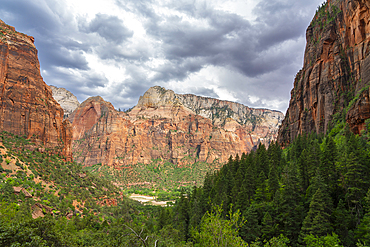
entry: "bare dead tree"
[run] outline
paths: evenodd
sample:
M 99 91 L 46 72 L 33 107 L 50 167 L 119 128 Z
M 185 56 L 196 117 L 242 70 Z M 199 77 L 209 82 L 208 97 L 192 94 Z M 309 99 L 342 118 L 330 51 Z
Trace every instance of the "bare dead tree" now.
M 133 229 L 130 227 L 124 224 L 124 225 L 132 231 L 139 240 L 140 238 L 140 240 L 143 244 L 146 247 L 148 247 L 147 240 L 148 240 L 148 236 L 145 237 L 145 239 L 141 236 L 143 232 L 144 229 L 142 228 L 139 234 Z M 156 240 L 155 243 L 155 247 L 157 247 L 158 240 Z

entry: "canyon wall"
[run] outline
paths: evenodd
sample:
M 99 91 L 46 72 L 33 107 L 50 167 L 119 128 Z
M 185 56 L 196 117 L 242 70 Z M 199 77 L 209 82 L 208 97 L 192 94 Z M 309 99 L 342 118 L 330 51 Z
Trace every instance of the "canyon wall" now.
M 284 120 L 279 131 L 278 142 L 285 145 L 291 142 L 298 134 L 314 132 L 319 133 L 325 133 L 330 125 L 343 117 L 345 117 L 351 128 L 356 133 L 360 133 L 369 114 L 368 90 L 364 90 L 370 83 L 370 5 L 370 1 L 360 0 L 332 0 L 320 7 L 306 32 L 306 47 L 303 68 L 296 76 L 291 94 L 291 100 Z
M 71 126 L 68 121 L 63 121 L 63 110 L 57 102 L 53 99 L 51 89 L 44 82 L 40 74 L 40 67 L 36 48 L 34 44 L 34 38 L 18 32 L 12 27 L 7 25 L 0 20 L 0 86 L 1 90 L 0 95 L 0 131 L 5 131 L 30 138 L 42 144 L 47 148 L 57 149 L 55 151 L 63 154 L 68 158 L 72 158 L 71 145 L 72 137 Z
M 179 95 L 170 90 L 157 86 L 151 88 L 140 98 L 138 104 L 128 113 L 116 111 L 110 103 L 105 101 L 100 97 L 92 97 L 81 104 L 72 114 L 69 118 L 73 126 L 73 137 L 74 159 L 88 166 L 100 163 L 117 167 L 128 167 L 138 163 L 147 164 L 157 159 L 169 161 L 182 167 L 195 162 L 220 163 L 226 162 L 230 156 L 249 152 L 260 143 L 268 145 L 271 141 L 276 139 L 278 128 L 283 118 L 282 113 L 265 109 L 252 109 L 237 103 L 190 95 Z

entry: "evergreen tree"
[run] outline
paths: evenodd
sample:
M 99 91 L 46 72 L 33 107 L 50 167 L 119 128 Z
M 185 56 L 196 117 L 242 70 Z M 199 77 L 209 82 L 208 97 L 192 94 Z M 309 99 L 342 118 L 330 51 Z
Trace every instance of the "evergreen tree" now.
M 239 168 L 236 174 L 234 181 L 234 185 L 231 192 L 231 200 L 234 205 L 235 205 L 238 199 L 238 197 L 240 190 L 241 190 L 243 181 L 244 175 L 242 171 L 242 167 L 239 167 Z
M 369 183 L 369 159 L 367 155 L 362 148 L 364 145 L 359 145 L 361 141 L 351 133 L 347 137 L 347 148 L 345 156 L 346 164 L 344 178 L 344 186 L 346 190 L 346 194 L 345 197 L 349 207 L 351 213 L 355 215 L 356 221 L 358 225 L 363 214 L 362 201 L 368 189 Z
M 175 210 L 176 210 L 175 222 L 174 222 L 176 227 L 179 231 L 181 240 L 186 241 L 189 237 L 189 203 L 188 198 L 186 198 L 185 192 L 182 188 L 181 195 L 181 196 L 178 202 L 178 204 Z
M 309 144 L 307 149 L 308 151 L 306 155 L 307 169 L 307 174 L 310 180 L 316 175 L 317 171 L 318 168 L 321 167 L 320 158 L 322 154 L 321 153 L 320 145 L 319 144 L 318 139 L 313 139 L 315 140 L 311 140 Z
M 261 236 L 261 227 L 259 224 L 257 209 L 254 205 L 253 203 L 247 210 L 242 213 L 243 217 L 245 220 L 245 224 L 242 226 L 239 235 L 247 242 L 251 242 L 255 240 Z
M 267 195 L 269 200 L 272 201 L 275 194 L 279 189 L 279 178 L 277 169 L 277 165 L 274 164 L 270 166 L 270 169 L 268 181 L 268 186 L 267 191 L 268 189 L 268 195 Z
M 209 206 L 212 199 L 214 195 L 214 191 L 215 192 L 212 180 L 214 179 L 214 176 L 209 173 L 207 173 L 205 177 L 200 200 L 200 205 L 202 209 L 202 215 L 206 212 L 210 210 L 210 208 Z
M 277 230 L 277 225 L 273 220 L 269 212 L 266 212 L 262 220 L 262 226 L 261 230 L 262 234 L 262 239 L 268 240 L 275 236 L 276 236 Z
M 299 177 L 302 190 L 304 190 L 304 191 L 308 188 L 309 184 L 309 176 L 308 157 L 308 153 L 307 149 L 304 149 L 301 154 L 298 160 L 299 173 Z
M 263 171 L 262 170 L 258 177 L 256 183 L 256 191 L 254 196 L 254 200 L 257 202 L 263 202 L 267 200 L 267 186 L 268 180 L 267 180 L 265 175 Z
M 314 195 L 311 201 L 309 211 L 306 217 L 303 222 L 301 233 L 302 241 L 306 236 L 311 234 L 315 236 L 324 236 L 332 232 L 330 225 L 330 206 L 326 204 L 324 198 L 328 196 L 323 193 L 320 188 L 319 188 Z
M 304 144 L 304 137 L 302 135 L 298 135 L 296 139 L 294 140 L 294 144 L 292 146 L 291 153 L 289 159 L 292 161 L 298 161 L 299 158 L 301 154 L 305 147 Z
M 244 212 L 250 204 L 251 196 L 249 196 L 248 183 L 248 181 L 244 180 L 244 182 L 243 182 L 239 193 L 238 194 L 237 199 L 235 203 L 235 207 L 236 209 L 242 211 L 240 212 Z
M 338 178 L 338 176 L 335 164 L 337 157 L 337 151 L 335 143 L 332 137 L 329 134 L 322 144 L 322 154 L 321 158 L 320 169 L 321 174 L 324 179 L 325 183 L 329 186 L 330 193 L 334 193 L 336 189 L 336 185 Z
M 321 189 L 322 193 L 323 193 L 328 196 L 324 198 L 325 202 L 325 206 L 326 205 L 330 206 L 330 210 L 332 206 L 332 201 L 330 196 L 329 195 L 329 191 L 328 187 L 323 178 L 319 169 L 318 168 L 316 176 L 313 179 L 312 177 L 311 183 L 307 190 L 306 191 L 306 203 L 310 204 L 312 200 L 314 195 L 318 189 Z
M 356 237 L 362 241 L 363 242 L 369 244 L 370 242 L 370 188 L 367 193 L 367 195 L 365 199 L 366 203 L 366 208 L 365 206 L 366 212 L 366 213 L 361 221 L 361 222 L 357 229 L 356 230 Z
M 260 174 L 262 171 L 265 175 L 269 173 L 269 162 L 267 153 L 265 145 L 260 143 L 257 149 L 256 154 L 256 158 L 255 158 L 257 174 Z
M 245 205 L 249 204 L 255 192 L 256 186 L 256 176 L 254 166 L 254 162 L 252 161 L 249 162 L 249 166 L 247 167 L 245 175 L 242 186 L 243 194 L 238 194 L 239 198 L 247 198 L 245 199 L 249 202 L 247 204 L 243 204 Z M 253 156 L 249 155 L 249 159 L 251 159 L 251 157 Z
M 333 227 L 335 232 L 339 237 L 344 246 L 349 246 L 354 242 L 353 230 L 355 226 L 354 222 L 351 215 L 350 214 L 346 208 L 345 205 L 344 201 L 341 199 L 338 204 L 332 215 L 333 221 Z
M 288 169 L 283 176 L 283 188 L 277 209 L 279 213 L 278 217 L 279 219 L 279 227 L 290 240 L 293 245 L 297 244 L 299 233 L 304 215 L 304 209 L 302 205 L 302 197 L 300 189 L 299 180 L 297 176 L 297 168 L 293 164 L 286 168 Z
M 201 202 L 202 195 L 202 191 L 201 189 L 194 186 L 193 191 L 191 194 L 190 202 L 189 203 L 190 205 L 189 222 L 190 227 L 196 227 L 200 223 L 202 216 L 206 212 L 203 212 L 203 206 L 201 205 L 202 201 Z

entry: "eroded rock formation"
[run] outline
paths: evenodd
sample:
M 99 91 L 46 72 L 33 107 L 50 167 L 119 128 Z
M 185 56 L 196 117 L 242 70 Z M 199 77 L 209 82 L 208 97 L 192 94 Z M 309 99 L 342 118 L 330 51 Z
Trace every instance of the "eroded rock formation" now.
M 88 166 L 100 163 L 117 167 L 126 167 L 141 163 L 147 164 L 156 159 L 170 161 L 180 167 L 199 161 L 210 163 L 223 163 L 232 155 L 241 154 L 249 151 L 260 142 L 267 144 L 277 136 L 278 127 L 283 117 L 283 113 L 264 109 L 252 109 L 240 104 L 192 95 L 179 95 L 170 90 L 159 87 L 152 87 L 140 99 L 137 105 L 128 113 L 116 111 L 112 105 L 99 97 L 90 98 L 84 102 L 69 116 L 73 126 L 73 134 L 74 160 Z
M 363 88 L 370 84 L 370 2 L 365 0 L 331 0 L 319 9 L 307 30 L 306 35 L 307 42 L 305 52 L 303 69 L 297 75 L 294 82 L 294 87 L 291 92 L 291 100 L 284 120 L 279 132 L 278 141 L 283 144 L 289 143 L 299 134 L 304 132 L 309 133 L 313 131 L 324 134 L 333 118 L 347 113 L 346 118 L 354 132 L 358 133 L 363 127 L 365 119 L 369 116 L 368 108 L 364 102 L 366 98 L 366 91 L 362 94 L 358 101 L 351 105 L 350 109 L 345 109 L 353 98 L 360 93 Z
M 1 90 L 0 95 L 0 131 L 5 131 L 19 135 L 24 135 L 28 138 L 31 138 L 43 144 L 48 148 L 55 148 L 71 159 L 71 143 L 72 139 L 71 126 L 67 121 L 63 122 L 63 110 L 57 102 L 53 99 L 51 89 L 44 82 L 40 74 L 40 67 L 34 42 L 34 38 L 18 32 L 16 32 L 14 28 L 7 25 L 0 20 L 0 86 Z

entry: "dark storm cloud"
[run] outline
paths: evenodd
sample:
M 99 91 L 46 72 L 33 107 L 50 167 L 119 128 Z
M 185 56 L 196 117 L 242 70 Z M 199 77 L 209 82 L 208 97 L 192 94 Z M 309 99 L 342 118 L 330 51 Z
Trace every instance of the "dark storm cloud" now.
M 162 66 L 161 65 L 158 69 L 154 69 L 152 70 L 157 72 L 157 73 L 151 81 L 154 82 L 158 81 L 162 82 L 166 82 L 170 80 L 175 80 L 180 81 L 185 79 L 192 73 L 200 71 L 203 67 L 205 63 L 200 59 L 188 58 L 183 59 L 173 60 L 172 60 L 168 63 Z
M 61 67 L 84 70 L 89 70 L 88 64 L 81 50 L 82 49 L 71 49 L 71 47 L 65 46 L 60 46 L 56 48 L 54 42 L 50 42 L 42 40 L 38 42 L 43 48 L 43 52 L 40 53 L 40 60 L 42 61 L 43 69 L 50 69 L 50 67 Z
M 135 31 L 128 28 L 130 23 L 125 23 L 117 16 L 98 13 L 89 21 L 83 16 L 73 16 L 63 1 L 40 0 L 36 2 L 24 0 L 1 0 L 0 9 L 0 18 L 20 31 L 35 37 L 43 76 L 47 83 L 66 88 L 74 93 L 80 101 L 89 96 L 100 94 L 107 100 L 112 102 L 116 107 L 127 108 L 137 103 L 138 98 L 150 87 L 156 85 L 166 86 L 170 82 L 183 83 L 184 80 L 210 66 L 224 69 L 230 72 L 219 76 L 219 88 L 227 90 L 242 103 L 252 106 L 267 107 L 270 101 L 275 100 L 288 103 L 295 72 L 302 66 L 302 60 L 305 31 L 314 14 L 316 8 L 323 0 L 260 0 L 253 11 L 255 20 L 247 20 L 242 16 L 216 8 L 212 5 L 201 1 L 116 0 L 117 7 L 136 16 L 144 26 L 146 38 L 150 39 L 149 43 L 134 43 Z M 99 74 L 91 69 L 86 58 L 86 52 L 113 64 L 118 64 L 125 69 L 125 75 L 121 81 L 111 83 L 104 74 Z M 188 87 L 189 93 L 212 97 L 218 97 L 217 93 L 206 84 L 196 87 Z M 152 66 L 145 63 L 158 58 L 165 62 Z M 157 12 L 158 8 L 168 8 L 168 13 Z M 287 106 L 279 105 L 274 109 L 283 109 Z M 251 99 L 253 95 L 258 96 L 259 100 Z
M 176 6 L 176 3 L 171 6 L 190 15 L 191 17 L 202 20 L 209 25 L 204 26 L 197 24 L 192 24 L 183 18 L 176 15 L 168 17 L 164 22 L 149 22 L 146 31 L 157 39 L 161 39 L 164 43 L 162 47 L 165 55 L 172 63 L 161 71 L 168 71 L 168 78 L 178 75 L 181 80 L 186 72 L 176 73 L 177 65 L 185 58 L 196 58 L 201 59 L 207 64 L 222 66 L 228 66 L 248 77 L 256 77 L 277 70 L 288 62 L 294 60 L 295 53 L 291 53 L 291 57 L 286 56 L 281 59 L 269 59 L 264 59 L 264 52 L 288 40 L 297 39 L 303 35 L 308 23 L 308 18 L 300 9 L 313 4 L 306 1 L 260 1 L 255 10 L 258 17 L 255 22 L 251 23 L 238 15 L 213 9 L 206 5 L 201 5 L 197 9 L 194 4 L 182 5 L 181 0 Z M 166 78 L 163 72 L 161 78 Z M 298 4 L 294 2 L 303 2 Z
M 95 32 L 108 41 L 113 42 L 116 44 L 120 44 L 128 38 L 133 37 L 133 31 L 129 30 L 117 16 L 111 16 L 103 14 L 97 14 L 93 20 L 89 23 L 80 23 L 80 30 L 87 33 L 91 32 Z
M 60 7 L 57 3 L 49 2 L 45 2 L 45 5 L 30 1 L 16 0 L 2 0 L 0 12 L 8 12 L 13 14 L 9 16 L 9 20 L 5 20 L 9 24 L 15 26 L 17 30 L 36 37 L 35 43 L 39 51 L 39 59 L 43 70 L 47 70 L 55 66 L 59 66 L 67 68 L 75 68 L 84 70 L 88 70 L 87 62 L 81 51 L 89 49 L 84 45 L 79 44 L 76 42 L 71 40 L 71 36 L 68 36 L 68 33 L 73 34 L 73 29 L 72 24 L 65 15 Z M 58 8 L 61 12 L 57 12 Z M 59 22 L 62 18 L 63 22 Z
M 89 94 L 84 90 L 88 89 L 89 92 L 95 92 L 95 90 L 99 91 L 99 88 L 103 87 L 108 83 L 108 79 L 104 75 L 100 74 L 90 71 L 81 71 L 81 75 L 77 75 L 73 73 L 69 73 L 58 68 L 54 68 L 49 71 L 47 75 L 44 76 L 45 81 L 53 81 L 54 84 L 59 85 L 66 85 L 66 89 L 73 89 L 75 93 L 80 94 Z M 76 87 L 76 83 L 79 85 Z
M 112 46 L 112 45 L 108 43 L 106 44 L 102 44 L 95 48 L 95 52 L 96 52 L 100 59 L 108 60 L 123 61 L 127 61 L 135 63 L 136 62 L 142 63 L 148 60 L 149 56 L 148 52 L 145 47 L 138 47 L 135 49 L 128 49 L 123 45 Z
M 0 13 L 3 14 L 8 13 L 11 15 L 6 15 L 11 23 L 16 26 L 16 29 L 31 30 L 39 33 L 42 32 L 46 32 L 51 33 L 51 31 L 58 31 L 58 27 L 57 19 L 53 15 L 50 10 L 50 6 L 47 5 L 37 4 L 31 1 L 17 0 L 1 0 Z
M 110 91 L 117 92 L 109 95 L 105 95 L 102 97 L 106 96 L 111 98 L 109 99 L 117 104 L 115 104 L 116 109 L 120 108 L 122 110 L 126 110 L 137 104 L 138 101 L 140 96 L 144 94 L 145 91 L 149 89 L 152 85 L 143 83 L 138 83 L 138 79 L 129 79 L 124 81 L 126 83 L 114 84 Z
M 86 95 L 95 95 L 94 88 L 102 87 L 107 84 L 108 80 L 102 75 L 91 72 L 86 59 L 83 53 L 91 50 L 93 43 L 86 34 L 80 33 L 76 24 L 73 20 L 73 18 L 62 3 L 51 1 L 46 1 L 38 2 L 19 0 L 2 0 L 0 8 L 0 14 L 5 22 L 13 26 L 19 31 L 35 37 L 35 44 L 38 50 L 38 55 L 42 71 L 46 71 L 42 75 L 46 83 L 55 85 L 59 87 L 63 87 L 73 92 L 77 96 L 80 101 L 86 99 Z M 72 74 L 67 69 L 76 69 L 82 72 L 79 74 Z M 98 31 L 98 20 L 91 26 Z M 122 35 L 119 30 L 115 40 Z M 74 39 L 81 39 L 86 42 L 78 42 Z M 114 36 L 109 37 L 114 39 Z
M 171 16 L 160 22 L 149 22 L 147 26 L 147 32 L 154 37 L 163 41 L 162 48 L 165 56 L 171 62 L 161 66 L 159 75 L 155 80 L 170 80 L 175 78 L 179 81 L 183 80 L 187 75 L 191 74 L 208 65 L 221 66 L 240 73 L 246 77 L 233 81 L 227 78 L 221 83 L 220 87 L 231 91 L 234 97 L 249 105 L 259 107 L 267 107 L 272 101 L 286 102 L 285 105 L 279 105 L 274 109 L 285 109 L 289 100 L 289 93 L 294 77 L 295 71 L 298 71 L 302 63 L 303 46 L 299 46 L 294 43 L 304 39 L 305 30 L 314 14 L 314 10 L 321 1 L 276 1 L 262 0 L 253 11 L 257 18 L 251 22 L 238 15 L 213 9 L 206 5 L 195 7 L 195 5 L 184 5 L 180 2 L 176 9 L 198 20 L 204 21 L 208 25 L 193 24 L 184 18 L 177 15 Z M 249 95 L 257 95 L 259 100 L 255 101 L 249 99 Z M 197 70 L 186 70 L 199 66 Z M 286 74 L 287 69 L 291 74 Z M 185 67 L 183 61 L 187 62 Z
M 193 94 L 206 97 L 218 98 L 219 96 L 213 89 L 209 89 L 204 87 L 194 87 L 196 88 L 191 88 L 191 90 L 192 94 Z
M 286 40 L 295 39 L 303 34 L 306 29 L 310 19 L 313 17 L 314 12 L 308 11 L 314 6 L 316 6 L 315 1 L 275 1 L 263 0 L 255 7 L 255 12 L 258 16 L 257 21 L 257 25 L 262 27 L 262 31 L 259 37 L 259 44 L 262 50 L 263 49 L 282 42 Z

